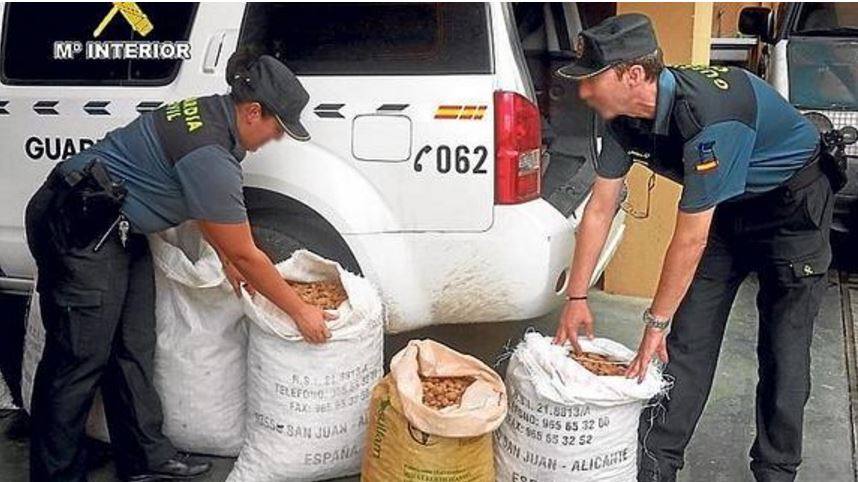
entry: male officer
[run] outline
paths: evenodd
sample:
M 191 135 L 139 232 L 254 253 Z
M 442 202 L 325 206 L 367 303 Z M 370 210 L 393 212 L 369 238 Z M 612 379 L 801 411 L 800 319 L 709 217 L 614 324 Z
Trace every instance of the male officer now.
M 825 274 L 830 262 L 829 227 L 832 211 L 832 191 L 817 159 L 819 136 L 814 127 L 763 81 L 743 70 L 723 67 L 665 67 L 648 17 L 632 14 L 613 17 L 579 35 L 580 54 L 575 62 L 558 70 L 558 74 L 579 81 L 579 94 L 608 124 L 596 168 L 598 176 L 578 233 L 566 302 L 556 336 L 557 343 L 569 340 L 576 349 L 579 328 L 592 337 L 594 323 L 586 301 L 588 283 L 618 204 L 624 178 L 633 162 L 643 163 L 658 174 L 683 184 L 674 233 L 665 257 L 655 297 L 643 316 L 645 329 L 636 358 L 632 362 L 626 376 L 642 378 L 654 354 L 667 363 L 664 371 L 676 380 L 668 400 L 663 401 L 666 412 L 651 417 L 651 408 L 642 414 L 640 438 L 646 454 L 641 459 L 639 481 L 672 481 L 683 464 L 683 456 L 708 396 L 729 311 L 741 281 L 752 271 L 759 277 L 759 321 L 756 438 L 750 452 L 753 475 L 760 481 L 794 480 L 801 458 L 803 409 L 810 390 L 809 355 L 813 325 L 825 287 Z

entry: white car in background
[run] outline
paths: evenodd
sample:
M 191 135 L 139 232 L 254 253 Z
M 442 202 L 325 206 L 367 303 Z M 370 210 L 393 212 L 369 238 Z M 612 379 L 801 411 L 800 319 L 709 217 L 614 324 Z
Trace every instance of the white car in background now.
M 544 315 L 561 302 L 577 224 L 594 180 L 593 159 L 596 154 L 594 115 L 578 102 L 574 85 L 550 74 L 567 60 L 586 5 L 535 3 L 517 5 L 490 3 L 395 4 L 195 3 L 139 3 L 151 30 L 144 38 L 134 27 L 143 17 L 115 15 L 94 40 L 93 32 L 110 8 L 108 3 L 54 4 L 49 8 L 33 3 L 1 3 L 0 105 L 0 291 L 28 292 L 35 270 L 25 240 L 22 217 L 26 203 L 56 162 L 85 148 L 109 131 L 170 100 L 225 91 L 224 68 L 235 48 L 251 46 L 283 59 L 298 75 L 312 97 L 301 119 L 313 135 L 308 144 L 285 139 L 247 157 L 243 162 L 246 202 L 258 244 L 277 262 L 303 246 L 366 276 L 382 290 L 392 327 L 399 330 L 431 324 L 522 319 Z M 56 43 L 113 41 L 190 43 L 191 57 L 183 60 L 55 58 Z M 619 210 L 594 281 L 616 249 L 623 232 L 623 213 Z

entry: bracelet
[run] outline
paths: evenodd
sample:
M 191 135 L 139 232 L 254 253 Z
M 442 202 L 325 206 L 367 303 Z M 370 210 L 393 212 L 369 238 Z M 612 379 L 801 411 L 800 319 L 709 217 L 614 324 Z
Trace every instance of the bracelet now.
M 643 318 L 644 324 L 648 327 L 659 330 L 664 330 L 671 326 L 670 325 L 672 320 L 671 318 L 662 319 L 657 317 L 652 314 L 650 308 L 647 308 L 643 314 Z
M 582 296 L 571 296 L 567 295 L 566 298 L 567 301 L 574 301 L 587 300 L 588 297 L 586 295 Z

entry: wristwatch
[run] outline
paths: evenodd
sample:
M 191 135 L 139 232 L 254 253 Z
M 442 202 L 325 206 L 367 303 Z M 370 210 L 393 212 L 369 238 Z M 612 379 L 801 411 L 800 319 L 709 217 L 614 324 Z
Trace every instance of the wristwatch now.
M 643 320 L 646 326 L 649 327 L 660 330 L 664 330 L 668 328 L 671 322 L 671 318 L 663 318 L 657 317 L 653 315 L 650 308 L 647 308 L 643 314 Z

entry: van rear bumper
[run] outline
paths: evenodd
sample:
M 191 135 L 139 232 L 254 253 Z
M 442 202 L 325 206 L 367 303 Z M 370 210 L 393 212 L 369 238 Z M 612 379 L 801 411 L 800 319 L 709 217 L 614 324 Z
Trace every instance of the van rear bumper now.
M 544 200 L 538 199 L 524 204 L 494 207 L 494 221 L 490 229 L 482 232 L 464 233 L 386 233 L 345 235 L 346 240 L 368 278 L 379 287 L 388 309 L 388 325 L 391 332 L 399 332 L 434 324 L 483 322 L 526 319 L 544 315 L 562 303 L 565 277 L 574 245 L 574 232 L 586 201 L 567 218 Z M 624 215 L 621 211 L 616 218 L 594 277 L 595 281 L 619 244 L 624 228 Z

